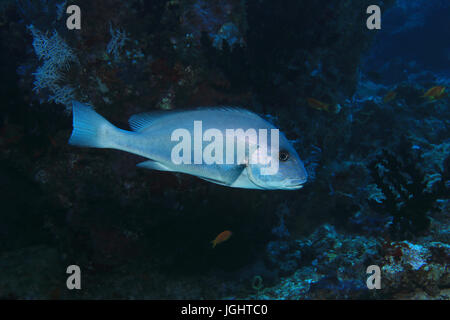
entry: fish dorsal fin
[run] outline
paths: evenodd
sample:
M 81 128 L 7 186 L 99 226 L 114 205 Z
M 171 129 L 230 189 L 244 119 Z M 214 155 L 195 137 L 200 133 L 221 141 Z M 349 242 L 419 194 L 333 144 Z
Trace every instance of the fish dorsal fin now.
M 186 112 L 199 111 L 218 111 L 227 112 L 249 116 L 254 117 L 260 117 L 255 113 L 240 107 L 228 106 L 216 106 L 214 107 L 208 106 L 206 107 L 200 107 L 196 108 L 179 110 L 169 111 L 154 111 L 132 115 L 129 119 L 129 124 L 132 130 L 136 132 L 140 132 L 144 130 L 156 122 L 168 116 L 172 116 L 178 114 Z
M 253 112 L 249 110 L 245 109 L 241 107 L 233 106 L 216 106 L 214 107 L 209 106 L 205 107 L 201 107 L 194 110 L 206 111 L 208 110 L 215 111 L 219 111 L 230 112 L 240 114 L 238 113 L 243 114 L 255 116 L 256 114 Z
M 206 107 L 201 107 L 194 110 L 206 111 L 210 110 L 211 111 L 220 111 L 241 116 L 249 117 L 255 119 L 253 118 L 258 118 L 263 120 L 268 123 L 271 124 L 271 122 L 254 112 L 244 108 L 236 106 L 208 106 Z
M 160 119 L 168 115 L 173 114 L 172 112 L 156 111 L 152 112 L 150 112 L 137 114 L 130 117 L 128 122 L 132 130 L 136 132 L 140 132 L 144 130 L 150 126 L 155 122 Z

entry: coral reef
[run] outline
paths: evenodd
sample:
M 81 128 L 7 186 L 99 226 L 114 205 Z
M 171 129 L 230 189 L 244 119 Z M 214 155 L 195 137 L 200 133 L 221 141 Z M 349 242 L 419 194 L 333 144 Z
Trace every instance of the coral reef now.
M 445 37 L 447 30 L 434 24 L 429 14 L 437 14 L 436 22 L 448 18 L 446 1 L 427 1 L 425 13 L 395 24 L 397 14 L 406 19 L 417 4 L 425 5 L 425 1 L 348 1 L 188 0 L 155 1 L 75 0 L 69 3 L 82 7 L 82 30 L 68 31 L 64 24 L 66 1 L 42 0 L 3 1 L 0 7 L 0 70 L 2 74 L 0 128 L 0 203 L 0 270 L 0 298 L 117 299 L 449 299 L 449 260 L 450 96 L 428 99 L 423 95 L 434 86 L 450 87 L 450 75 L 441 62 L 448 47 Z M 117 126 L 128 129 L 127 119 L 133 114 L 155 110 L 178 110 L 197 106 L 236 105 L 257 112 L 280 127 L 305 161 L 310 180 L 301 191 L 289 192 L 228 189 L 183 175 L 141 170 L 135 166 L 142 158 L 121 152 L 77 148 L 67 145 L 71 130 L 70 102 L 73 98 L 92 105 Z M 79 264 L 88 285 L 80 292 L 61 290 L 66 265 Z M 387 18 L 382 31 L 368 31 L 364 26 L 368 4 L 380 4 Z M 419 30 L 427 30 L 414 39 L 424 57 L 406 54 L 393 44 L 412 40 L 405 30 Z M 382 271 L 382 290 L 368 290 L 366 284 L 368 265 L 379 265 Z M 213 250 L 209 242 L 223 230 L 232 230 L 234 236 Z M 430 52 L 438 57 L 439 65 L 431 62 Z M 37 273 L 28 271 L 33 264 Z
M 383 250 L 385 253 L 385 260 L 382 268 L 383 276 L 383 285 L 388 292 L 384 294 L 401 295 L 407 293 L 411 294 L 419 289 L 425 292 L 431 297 L 440 295 L 441 289 L 447 288 L 450 280 L 448 268 L 448 264 L 450 261 L 450 246 L 439 242 L 426 242 L 422 244 L 414 244 L 407 241 L 401 242 L 392 242 L 383 246 Z
M 278 285 L 263 290 L 254 295 L 249 296 L 250 299 L 360 299 L 379 298 L 411 298 L 419 292 L 424 292 L 426 298 L 448 299 L 446 289 L 450 280 L 448 268 L 450 247 L 445 243 L 421 241 L 419 245 L 407 241 L 384 243 L 381 247 L 379 239 L 346 235 L 336 232 L 335 228 L 329 225 L 324 225 L 307 238 L 296 241 L 296 246 L 304 255 L 300 266 L 294 274 L 282 278 Z M 382 265 L 381 290 L 368 290 L 366 286 L 366 267 L 373 264 Z

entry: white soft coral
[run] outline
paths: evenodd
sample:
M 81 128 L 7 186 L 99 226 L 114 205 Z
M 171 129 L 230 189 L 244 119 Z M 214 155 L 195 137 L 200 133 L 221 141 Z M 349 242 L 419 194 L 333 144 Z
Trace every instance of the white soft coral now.
M 62 72 L 67 71 L 70 67 L 70 63 L 77 61 L 77 59 L 73 51 L 58 34 L 55 30 L 51 36 L 49 36 L 41 32 L 32 25 L 31 24 L 28 28 L 33 36 L 33 44 L 34 50 L 39 59 L 44 61 L 43 65 L 39 67 L 33 75 L 35 76 L 34 87 L 33 91 L 38 91 L 44 89 L 48 89 L 52 94 L 47 100 L 63 104 L 68 108 L 70 108 L 72 99 L 74 101 L 74 89 L 67 85 L 63 86 L 60 85 L 62 78 Z

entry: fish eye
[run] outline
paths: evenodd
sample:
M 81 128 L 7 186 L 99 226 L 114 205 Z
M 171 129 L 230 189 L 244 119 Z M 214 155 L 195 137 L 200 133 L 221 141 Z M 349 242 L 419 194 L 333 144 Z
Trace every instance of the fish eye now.
M 279 154 L 279 160 L 283 162 L 287 161 L 289 158 L 289 154 L 288 152 L 283 150 L 284 151 L 280 151 Z

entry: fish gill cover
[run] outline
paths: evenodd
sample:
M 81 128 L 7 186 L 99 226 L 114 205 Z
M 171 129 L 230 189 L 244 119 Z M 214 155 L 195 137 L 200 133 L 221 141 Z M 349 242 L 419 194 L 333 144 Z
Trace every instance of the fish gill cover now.
M 259 0 L 172 0 L 168 1 L 74 0 L 8 0 L 0 3 L 0 69 L 2 76 L 0 126 L 0 203 L 0 298 L 37 299 L 344 299 L 449 299 L 449 260 L 450 96 L 449 2 L 444 0 L 279 1 Z M 144 158 L 119 151 L 72 147 L 67 143 L 72 131 L 72 100 L 89 105 L 115 125 L 128 130 L 127 118 L 148 111 L 171 112 L 206 106 L 238 106 L 258 114 L 282 130 L 304 162 L 309 182 L 298 191 L 234 189 L 202 181 L 193 176 L 135 168 Z M 82 269 L 83 290 L 67 290 L 65 269 L 74 263 Z M 382 12 L 382 30 L 369 30 L 366 25 L 368 5 L 378 5 Z M 382 290 L 367 290 L 367 266 L 378 265 L 382 273 Z M 82 11 L 81 30 L 68 30 L 66 6 L 77 5 Z M 214 249 L 210 242 L 219 237 Z

